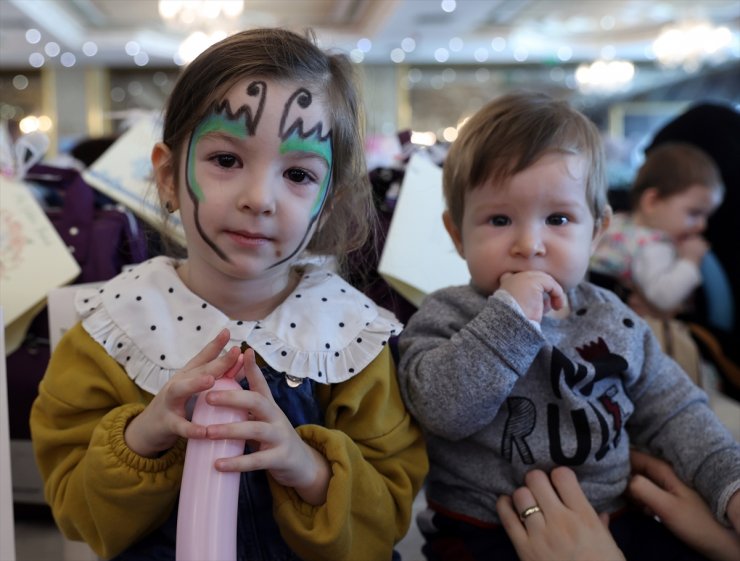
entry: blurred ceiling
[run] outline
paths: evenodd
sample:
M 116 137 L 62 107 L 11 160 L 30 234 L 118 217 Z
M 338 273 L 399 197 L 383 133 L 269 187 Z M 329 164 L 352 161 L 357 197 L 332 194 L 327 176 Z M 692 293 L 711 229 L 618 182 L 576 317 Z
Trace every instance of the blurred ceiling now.
M 223 16 L 212 19 L 200 17 L 190 25 L 168 23 L 160 16 L 157 0 L 0 0 L 0 66 L 19 69 L 38 66 L 43 56 L 44 64 L 64 64 L 116 66 L 172 66 L 180 44 L 194 31 L 233 30 L 257 26 L 281 26 L 299 30 L 314 28 L 323 47 L 336 47 L 354 53 L 355 60 L 370 63 L 447 64 L 574 63 L 606 57 L 642 62 L 654 59 L 651 44 L 666 26 L 699 21 L 727 27 L 733 35 L 732 57 L 739 58 L 738 33 L 740 26 L 740 0 L 601 0 L 595 1 L 537 0 L 243 0 L 244 12 L 233 21 Z M 39 30 L 37 43 L 28 42 L 27 29 Z M 199 2 L 187 0 L 191 8 Z M 36 52 L 33 64 L 28 60 Z M 47 47 L 53 41 L 58 47 Z M 92 57 L 84 53 L 96 51 Z

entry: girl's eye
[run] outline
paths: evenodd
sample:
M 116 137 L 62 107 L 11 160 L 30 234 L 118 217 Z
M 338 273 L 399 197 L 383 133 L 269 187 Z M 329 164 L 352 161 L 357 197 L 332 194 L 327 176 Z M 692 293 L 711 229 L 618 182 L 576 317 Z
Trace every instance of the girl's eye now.
M 489 223 L 494 226 L 499 227 L 505 226 L 511 223 L 510 219 L 506 216 L 502 215 L 496 215 L 489 218 Z
M 291 181 L 295 183 L 305 183 L 309 181 L 315 181 L 315 178 L 308 172 L 302 169 L 298 168 L 291 168 L 285 172 L 285 177 Z
M 561 226 L 565 225 L 569 223 L 569 219 L 565 215 L 559 214 L 554 214 L 547 217 L 546 224 L 553 226 Z
M 212 157 L 212 160 L 220 167 L 229 169 L 238 166 L 238 161 L 237 157 L 232 154 L 228 154 L 218 154 Z

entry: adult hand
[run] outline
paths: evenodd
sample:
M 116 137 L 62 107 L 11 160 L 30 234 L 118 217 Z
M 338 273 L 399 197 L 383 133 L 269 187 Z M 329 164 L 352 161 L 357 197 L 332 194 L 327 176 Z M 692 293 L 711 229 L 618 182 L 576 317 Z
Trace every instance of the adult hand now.
M 614 541 L 608 529 L 608 515 L 599 516 L 587 500 L 572 470 L 566 467 L 558 467 L 551 472 L 550 477 L 540 470 L 534 470 L 525 475 L 525 486 L 515 490 L 511 497 L 501 496 L 497 503 L 497 511 L 504 527 L 522 561 L 548 561 L 553 559 L 575 561 L 599 561 L 624 560 L 624 556 Z M 532 512 L 534 505 L 539 509 Z
M 234 407 L 248 410 L 250 419 L 244 422 L 207 426 L 207 437 L 215 439 L 239 439 L 248 441 L 252 450 L 249 454 L 216 460 L 216 469 L 223 471 L 238 471 L 243 472 L 263 469 L 268 470 L 273 478 L 282 485 L 293 488 L 307 502 L 314 505 L 324 504 L 331 472 L 326 458 L 303 441 L 274 399 L 266 380 L 256 363 L 253 350 L 249 349 L 244 353 L 244 369 L 250 390 L 212 391 L 206 395 L 207 402 L 213 405 Z
M 145 409 L 127 425 L 124 437 L 129 448 L 140 455 L 147 457 L 154 457 L 159 453 L 172 447 L 179 437 L 188 438 L 205 438 L 207 428 L 192 423 L 187 418 L 186 405 L 193 395 L 211 388 L 217 378 L 222 376 L 237 363 L 240 352 L 236 346 L 221 356 L 222 350 L 229 340 L 229 331 L 225 328 L 164 385 Z
M 539 271 L 524 271 L 516 273 L 506 273 L 501 276 L 499 283 L 501 288 L 510 294 L 517 302 L 527 318 L 540 323 L 543 317 L 550 309 L 559 310 L 565 305 L 565 294 L 559 283 L 549 274 Z
M 666 526 L 680 539 L 707 557 L 716 561 L 735 561 L 740 558 L 740 536 L 737 532 L 723 526 L 716 521 L 708 506 L 699 494 L 680 480 L 668 463 L 644 453 L 632 450 L 631 461 L 634 474 L 630 482 L 628 490 L 633 499 L 644 506 L 650 513 L 657 515 Z M 740 493 L 736 492 L 730 503 L 740 501 Z

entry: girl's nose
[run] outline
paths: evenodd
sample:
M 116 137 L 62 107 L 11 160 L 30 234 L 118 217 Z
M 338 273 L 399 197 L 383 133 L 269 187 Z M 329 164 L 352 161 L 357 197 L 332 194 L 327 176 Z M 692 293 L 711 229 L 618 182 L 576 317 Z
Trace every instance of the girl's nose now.
M 707 218 L 703 216 L 697 218 L 694 229 L 695 233 L 699 234 L 703 232 L 706 228 L 707 224 Z
M 237 202 L 239 208 L 243 210 L 248 210 L 256 214 L 273 214 L 275 211 L 275 199 L 274 194 L 270 180 L 266 175 L 262 176 L 253 175 L 242 189 Z

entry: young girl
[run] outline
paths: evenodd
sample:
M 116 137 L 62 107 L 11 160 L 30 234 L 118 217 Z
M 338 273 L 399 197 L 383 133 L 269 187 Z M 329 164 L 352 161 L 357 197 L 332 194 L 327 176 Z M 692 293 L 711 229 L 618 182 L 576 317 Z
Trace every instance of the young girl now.
M 412 502 L 428 470 L 422 436 L 402 404 L 387 340 L 401 328 L 394 318 L 340 278 L 320 256 L 342 256 L 360 245 L 368 233 L 372 205 L 359 120 L 360 105 L 347 58 L 322 52 L 312 42 L 285 30 L 263 29 L 238 33 L 208 49 L 185 70 L 168 102 L 162 142 L 153 148 L 152 159 L 160 198 L 167 211 L 180 210 L 187 240 L 188 259 L 155 258 L 111 280 L 100 291 L 80 291 L 75 305 L 84 319 L 64 336 L 53 356 L 30 417 L 34 444 L 49 503 L 60 528 L 71 539 L 85 540 L 100 557 L 122 559 L 174 558 L 177 506 L 187 438 L 246 439 L 246 454 L 216 461 L 217 470 L 241 472 L 238 523 L 238 559 L 391 560 L 394 545 L 408 529 Z M 210 392 L 208 402 L 249 410 L 250 422 L 199 427 L 188 420 L 192 396 L 210 389 L 248 346 L 257 354 L 257 369 L 249 351 L 243 357 L 248 390 Z
M 723 199 L 724 189 L 717 165 L 701 150 L 687 143 L 666 143 L 651 151 L 639 171 L 630 192 L 632 210 L 628 213 L 619 213 L 614 216 L 609 229 L 592 256 L 590 266 L 591 272 L 612 277 L 626 289 L 637 294 L 630 300 L 639 306 L 638 312 L 644 315 L 671 317 L 681 311 L 694 290 L 702 283 L 700 264 L 710 246 L 701 235 L 711 214 L 718 208 Z

